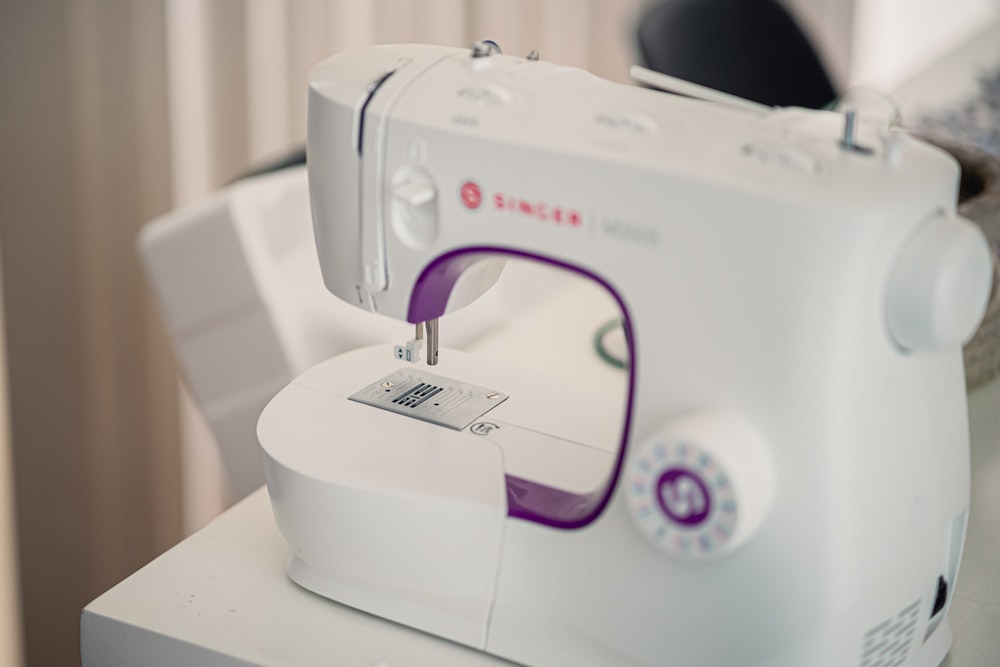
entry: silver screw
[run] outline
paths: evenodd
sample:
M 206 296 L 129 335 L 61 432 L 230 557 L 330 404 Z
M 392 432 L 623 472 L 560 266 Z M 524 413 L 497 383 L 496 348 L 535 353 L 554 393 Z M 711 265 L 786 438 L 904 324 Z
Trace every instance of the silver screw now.
M 393 388 L 395 384 L 389 381 L 384 381 L 386 382 L 382 382 L 380 386 L 384 389 L 388 390 Z
M 844 134 L 842 140 L 843 146 L 854 149 L 857 145 L 856 136 L 856 118 L 857 114 L 856 110 L 852 108 L 847 108 L 845 112 Z
M 858 124 L 859 120 L 857 111 L 851 107 L 845 108 L 844 121 L 844 133 L 840 143 L 841 147 L 863 155 L 869 155 L 873 153 L 873 149 L 857 143 Z
M 475 42 L 472 46 L 472 57 L 475 58 L 487 57 L 494 53 L 501 54 L 502 52 L 500 46 L 494 41 L 489 39 L 485 39 Z
M 527 55 L 525 60 L 532 61 L 538 61 L 540 57 L 539 51 L 536 49 L 531 49 Z
M 497 393 L 490 393 L 486 395 L 486 399 L 494 400 L 498 399 L 501 395 Z

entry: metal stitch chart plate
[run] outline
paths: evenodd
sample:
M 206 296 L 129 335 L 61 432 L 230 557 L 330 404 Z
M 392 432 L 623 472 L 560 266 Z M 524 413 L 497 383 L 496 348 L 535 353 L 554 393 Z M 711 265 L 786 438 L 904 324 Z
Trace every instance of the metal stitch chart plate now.
M 349 397 L 351 400 L 456 430 L 461 430 L 481 416 L 507 399 L 508 394 L 475 385 L 439 376 L 420 370 L 403 368 L 372 383 Z

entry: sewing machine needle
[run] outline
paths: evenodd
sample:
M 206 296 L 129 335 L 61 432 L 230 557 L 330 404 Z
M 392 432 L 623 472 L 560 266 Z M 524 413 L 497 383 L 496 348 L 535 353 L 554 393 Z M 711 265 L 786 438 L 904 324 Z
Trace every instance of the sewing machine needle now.
M 425 322 L 427 337 L 427 345 L 426 349 L 428 365 L 436 365 L 438 360 L 438 345 L 439 323 L 438 319 L 434 318 Z

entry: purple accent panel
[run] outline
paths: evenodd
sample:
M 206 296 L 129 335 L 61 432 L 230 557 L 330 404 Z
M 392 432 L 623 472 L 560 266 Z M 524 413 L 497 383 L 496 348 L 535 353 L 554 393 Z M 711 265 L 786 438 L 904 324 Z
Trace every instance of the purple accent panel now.
M 600 493 L 576 494 L 511 475 L 506 475 L 508 514 L 518 518 L 532 519 L 531 514 L 522 514 L 524 508 L 544 508 L 546 514 L 554 520 L 564 521 L 572 521 L 579 516 L 588 514 L 599 499 Z
M 443 316 L 451 292 L 460 275 L 475 263 L 490 256 L 502 255 L 538 261 L 588 277 L 604 287 L 615 299 L 622 315 L 623 327 L 630 352 L 628 394 L 621 442 L 611 474 L 603 487 L 587 494 L 576 494 L 543 484 L 506 474 L 508 516 L 537 523 L 557 529 L 577 529 L 587 526 L 598 518 L 610 502 L 620 477 L 631 431 L 635 385 L 636 350 L 629 311 L 620 295 L 604 278 L 583 268 L 548 257 L 516 249 L 483 246 L 462 248 L 448 252 L 432 261 L 423 271 L 415 283 L 409 306 L 407 318 L 412 324 Z
M 490 251 L 486 249 L 470 249 L 466 251 L 454 251 L 438 258 L 428 265 L 417 279 L 410 301 L 407 318 L 410 323 L 416 324 L 440 317 L 444 314 L 450 294 L 459 277 L 471 266 L 491 255 L 495 255 L 503 251 Z

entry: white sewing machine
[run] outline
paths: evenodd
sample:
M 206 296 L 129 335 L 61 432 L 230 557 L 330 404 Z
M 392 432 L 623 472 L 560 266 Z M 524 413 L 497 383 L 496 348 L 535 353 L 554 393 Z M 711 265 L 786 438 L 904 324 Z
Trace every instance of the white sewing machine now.
M 990 254 L 979 229 L 955 217 L 957 165 L 943 153 L 892 129 L 848 115 L 692 99 L 610 83 L 579 70 L 498 54 L 482 43 L 473 51 L 429 46 L 377 47 L 328 59 L 310 74 L 309 174 L 316 239 L 326 287 L 348 303 L 425 326 L 429 367 L 397 361 L 391 344 L 344 353 L 308 371 L 281 391 L 263 412 L 257 429 L 276 523 L 294 550 L 287 572 L 299 585 L 344 604 L 528 665 L 712 667 L 934 667 L 952 642 L 947 616 L 963 544 L 969 496 L 968 433 L 960 346 L 977 327 L 991 290 Z M 629 346 L 624 396 L 516 364 L 517 360 L 437 349 L 437 318 L 474 301 L 497 278 L 506 257 L 534 259 L 591 278 L 618 306 Z M 417 351 L 419 340 L 394 348 L 399 357 Z

